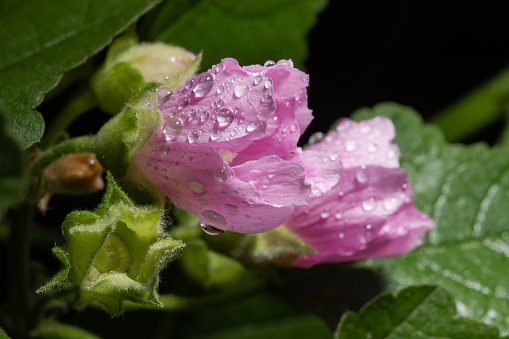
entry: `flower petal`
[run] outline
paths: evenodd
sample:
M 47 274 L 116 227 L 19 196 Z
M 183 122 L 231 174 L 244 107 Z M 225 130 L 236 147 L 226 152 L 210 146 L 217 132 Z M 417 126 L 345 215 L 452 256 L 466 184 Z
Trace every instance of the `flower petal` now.
M 290 159 L 299 163 L 305 168 L 306 174 L 306 178 L 312 183 L 312 196 L 318 196 L 323 194 L 332 188 L 339 180 L 342 167 L 338 154 L 325 150 L 316 150 L 309 148 L 305 150 L 298 149 L 297 154 Z
M 274 155 L 262 158 L 258 160 L 250 161 L 233 168 L 236 177 L 241 180 L 253 184 L 262 196 L 263 200 L 275 206 L 294 205 L 304 205 L 310 194 L 310 184 L 306 179 L 306 173 L 304 169 L 300 164 L 290 161 L 285 161 Z
M 308 267 L 320 263 L 350 261 L 362 258 L 392 255 L 404 253 L 420 243 L 425 232 L 433 226 L 432 222 L 414 207 L 412 191 L 408 182 L 406 171 L 398 168 L 386 168 L 378 166 L 369 166 L 363 169 L 359 168 L 344 169 L 339 183 L 323 196 L 310 198 L 306 207 L 298 207 L 290 219 L 285 223 L 285 227 L 306 243 L 317 250 L 317 254 L 306 255 L 296 260 L 292 265 Z
M 382 116 L 373 119 L 362 121 L 357 123 L 349 119 L 342 119 L 339 123 L 335 131 L 328 132 L 323 141 L 311 146 L 310 149 L 321 150 L 334 150 L 340 155 L 344 168 L 359 166 L 377 165 L 394 168 L 399 167 L 399 148 L 391 142 L 395 135 L 395 129 L 391 120 Z
M 254 233 L 263 232 L 278 227 L 291 215 L 294 209 L 292 204 L 302 203 L 309 194 L 309 186 L 304 186 L 305 174 L 303 167 L 295 163 L 280 160 L 276 161 L 271 158 L 259 160 L 261 163 L 252 162 L 243 167 L 237 168 L 230 168 L 219 152 L 212 151 L 208 144 L 176 143 L 169 145 L 162 143 L 158 144 L 150 143 L 146 144 L 133 160 L 134 164 L 140 171 L 147 178 L 172 200 L 176 207 L 186 210 L 200 217 L 202 222 L 223 230 L 229 230 L 241 233 Z M 252 168 L 265 168 L 268 174 L 274 168 L 281 167 L 281 162 L 285 163 L 282 168 L 289 169 L 291 173 L 277 173 L 275 185 L 279 187 L 286 184 L 290 185 L 290 181 L 285 182 L 285 175 L 296 181 L 291 183 L 298 188 L 293 191 L 295 196 L 281 200 L 289 204 L 283 205 L 273 197 L 272 190 L 260 193 L 255 185 L 235 177 L 237 169 L 241 178 Z

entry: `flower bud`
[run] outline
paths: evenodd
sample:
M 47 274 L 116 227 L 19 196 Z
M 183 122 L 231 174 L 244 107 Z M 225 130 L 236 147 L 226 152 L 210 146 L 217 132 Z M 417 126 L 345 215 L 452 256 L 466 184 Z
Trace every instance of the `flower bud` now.
M 161 43 L 146 43 L 132 44 L 125 48 L 125 39 L 119 38 L 112 46 L 104 64 L 93 76 L 90 84 L 99 102 L 101 109 L 112 114 L 118 113 L 135 93 L 147 83 L 151 82 L 166 83 L 185 71 L 189 64 L 196 58 L 194 54 L 182 48 Z
M 159 273 L 165 265 L 176 257 L 184 245 L 181 241 L 171 239 L 164 230 L 161 219 L 162 211 L 138 207 L 134 205 L 113 181 L 109 174 L 107 192 L 102 202 L 95 212 L 73 212 L 68 215 L 62 227 L 67 243 L 64 247 L 57 247 L 52 250 L 64 266 L 54 279 L 37 291 L 44 292 L 51 290 L 61 290 L 70 291 L 74 297 L 74 308 L 82 309 L 91 304 L 101 304 L 113 315 L 121 314 L 123 301 L 128 300 L 141 303 L 147 303 L 161 306 L 156 292 Z

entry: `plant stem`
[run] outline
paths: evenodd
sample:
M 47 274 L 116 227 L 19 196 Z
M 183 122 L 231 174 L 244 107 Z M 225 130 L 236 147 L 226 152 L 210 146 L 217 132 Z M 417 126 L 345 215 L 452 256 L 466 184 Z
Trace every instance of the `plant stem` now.
M 27 325 L 29 322 L 30 306 L 30 297 L 33 294 L 29 287 L 29 235 L 33 214 L 33 206 L 27 203 L 22 203 L 13 210 L 9 241 L 8 241 L 9 293 L 10 314 L 15 328 L 17 332 L 24 333 L 28 330 Z
M 69 127 L 73 121 L 84 113 L 97 106 L 97 100 L 93 92 L 87 87 L 83 92 L 83 90 L 76 96 L 67 103 L 67 104 L 47 130 L 41 145 L 43 149 L 47 149 L 57 143 L 61 133 Z
M 189 297 L 181 297 L 173 295 L 162 295 L 159 297 L 164 306 L 161 308 L 153 305 L 141 304 L 137 304 L 130 302 L 126 302 L 124 305 L 124 311 L 128 311 L 140 309 L 160 310 L 170 312 L 180 312 L 206 308 L 225 304 L 250 297 L 260 293 L 266 291 L 267 287 L 267 283 L 265 281 L 261 281 L 242 289 L 218 293 L 216 294 L 193 298 Z
M 453 142 L 460 141 L 478 131 L 502 116 L 506 104 L 509 98 L 509 68 L 507 68 L 492 79 L 475 90 L 469 95 L 452 105 L 448 108 L 437 115 L 432 121 L 441 128 L 448 141 Z

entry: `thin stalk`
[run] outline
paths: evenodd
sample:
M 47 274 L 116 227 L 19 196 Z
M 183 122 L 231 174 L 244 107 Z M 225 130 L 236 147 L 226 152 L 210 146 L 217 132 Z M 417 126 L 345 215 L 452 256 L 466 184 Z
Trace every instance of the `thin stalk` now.
M 47 149 L 57 143 L 63 131 L 65 131 L 71 124 L 74 120 L 91 109 L 97 106 L 97 99 L 93 92 L 88 87 L 68 102 L 68 103 L 49 127 L 46 132 L 45 136 L 42 141 L 41 145 L 43 149 Z

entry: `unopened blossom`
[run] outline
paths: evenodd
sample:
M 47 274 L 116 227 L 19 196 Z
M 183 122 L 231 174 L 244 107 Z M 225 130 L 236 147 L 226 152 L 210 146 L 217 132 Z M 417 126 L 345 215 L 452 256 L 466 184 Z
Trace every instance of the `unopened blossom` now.
M 319 195 L 337 182 L 339 160 L 320 163 L 317 172 L 322 174 L 308 177 L 302 159 L 302 152 L 297 146 L 298 139 L 312 119 L 311 111 L 307 106 L 307 94 L 308 76 L 294 67 L 292 61 L 282 60 L 277 63 L 269 62 L 263 66 L 257 65 L 241 67 L 235 59 L 224 59 L 221 63 L 194 78 L 175 90 L 164 88 L 157 93 L 156 104 L 163 117 L 163 121 L 146 144 L 132 159 L 137 169 L 166 195 L 177 207 L 188 211 L 200 217 L 201 222 L 221 230 L 229 230 L 241 233 L 255 233 L 270 230 L 282 224 L 293 212 L 295 206 L 305 205 L 309 195 Z M 333 174 L 326 169 L 332 167 L 336 169 Z M 327 151 L 329 158 L 333 154 Z
M 420 245 L 427 230 L 433 227 L 433 221 L 418 210 L 414 205 L 412 189 L 408 180 L 407 172 L 399 167 L 399 148 L 391 143 L 395 133 L 392 122 L 384 117 L 378 117 L 357 123 L 348 119 L 341 120 L 335 131 L 330 131 L 321 142 L 313 145 L 307 150 L 331 150 L 337 153 L 341 159 L 343 167 L 338 183 L 323 195 L 309 198 L 307 206 L 297 207 L 291 218 L 284 223 L 285 227 L 307 245 L 315 249 L 316 254 L 303 254 L 293 262 L 293 266 L 309 267 L 321 263 L 333 263 L 403 254 Z

